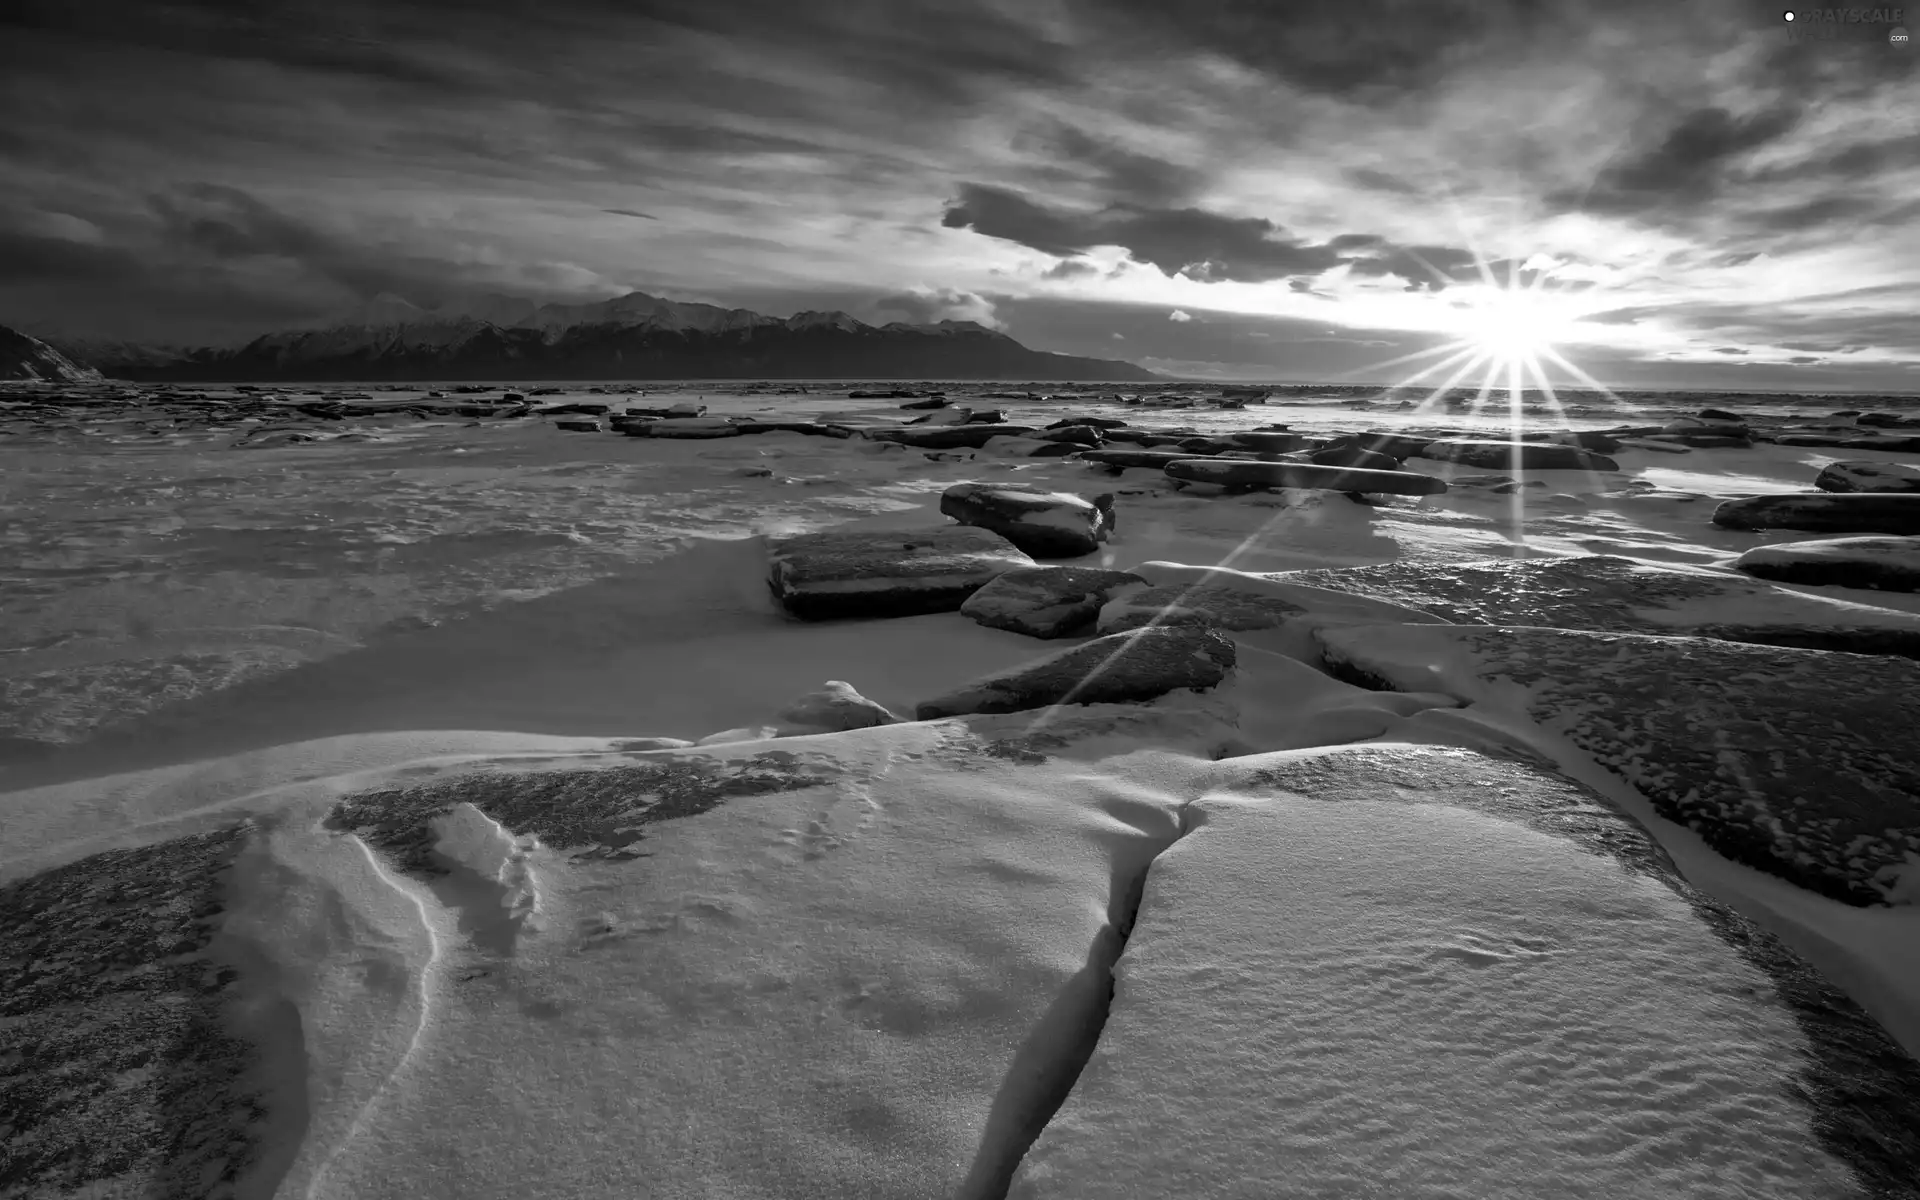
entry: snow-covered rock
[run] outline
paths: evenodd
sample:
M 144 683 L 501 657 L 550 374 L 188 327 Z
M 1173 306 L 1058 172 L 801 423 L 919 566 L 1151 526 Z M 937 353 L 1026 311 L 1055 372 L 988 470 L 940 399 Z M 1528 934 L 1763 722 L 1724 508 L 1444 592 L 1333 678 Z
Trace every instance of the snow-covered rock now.
M 901 719 L 885 707 L 860 694 L 852 685 L 844 681 L 830 680 L 818 689 L 798 698 L 781 709 L 778 716 L 789 728 L 784 731 L 837 732 L 898 723 Z
M 916 718 L 923 721 L 971 713 L 1010 713 L 1061 704 L 1115 703 L 1151 700 L 1179 688 L 1206 689 L 1218 685 L 1233 668 L 1237 653 L 1234 642 L 1211 628 L 1159 626 L 1105 636 L 972 683 L 916 706 Z
M 1036 565 L 1033 559 L 993 531 L 966 526 L 942 526 L 918 530 L 805 534 L 769 541 L 769 583 L 777 600 L 793 615 L 808 620 L 854 617 L 889 617 L 955 611 L 974 592 L 1005 570 Z
M 1146 581 L 1134 573 L 1090 567 L 1045 566 L 1015 569 L 1003 573 L 969 597 L 958 611 L 986 627 L 1004 629 L 1038 638 L 1057 638 L 1077 633 L 1092 625 L 1104 604 L 1123 588 L 1145 585 Z
M 939 502 L 939 510 L 962 524 L 993 530 L 1027 553 L 1040 558 L 1070 558 L 1092 553 L 1114 530 L 1113 497 L 1108 493 L 1089 499 L 1073 493 L 1055 491 L 1036 485 L 966 482 L 947 487 Z
M 1752 575 L 1789 584 L 1837 586 L 1903 592 L 1920 591 L 1920 537 L 1866 536 L 1790 542 L 1750 549 L 1737 558 L 1733 565 Z
M 1026 1154 L 1007 1194 L 1011 1200 L 1116 1200 L 1123 1197 L 1730 1197 L 1758 1194 L 1833 1199 L 1904 1187 L 1920 1145 L 1882 1105 L 1919 1113 L 1911 1062 L 1869 1018 L 1823 983 L 1783 943 L 1687 884 L 1642 831 L 1596 794 L 1552 772 L 1462 751 L 1384 745 L 1256 756 L 1219 763 L 1212 788 L 1185 810 L 1188 833 L 1155 860 L 1114 978 L 1114 998 L 1098 1042 L 1072 1093 Z
M 1920 465 L 1866 461 L 1842 461 L 1828 464 L 1815 479 L 1815 486 L 1823 491 L 1839 493 L 1901 493 L 1920 492 Z

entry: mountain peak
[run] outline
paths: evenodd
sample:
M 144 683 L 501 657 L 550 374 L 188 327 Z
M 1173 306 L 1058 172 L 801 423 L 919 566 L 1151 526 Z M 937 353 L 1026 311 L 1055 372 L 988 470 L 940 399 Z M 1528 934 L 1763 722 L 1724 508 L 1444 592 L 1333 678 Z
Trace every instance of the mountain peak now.
M 870 327 L 842 311 L 827 311 L 809 310 L 794 314 L 783 323 L 787 329 L 794 330 L 821 328 L 830 328 L 853 332 Z
M 100 371 L 77 365 L 45 342 L 5 326 L 0 326 L 0 380 L 19 380 L 43 382 L 77 383 L 99 381 L 102 377 Z

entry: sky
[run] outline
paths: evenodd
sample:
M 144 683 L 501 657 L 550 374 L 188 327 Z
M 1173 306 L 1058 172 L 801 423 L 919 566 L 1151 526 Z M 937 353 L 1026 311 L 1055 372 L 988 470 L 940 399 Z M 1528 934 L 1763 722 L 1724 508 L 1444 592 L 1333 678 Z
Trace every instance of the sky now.
M 866 321 L 976 319 L 1039 349 L 1125 359 L 1171 374 L 1227 379 L 1443 383 L 1463 361 L 1446 350 L 1524 344 L 1552 381 L 1741 389 L 1920 391 L 1920 49 L 1887 42 L 1887 22 L 1828 22 L 1757 0 L 549 0 L 12 0 L 0 21 L 0 322 L 41 333 L 204 345 L 325 319 L 385 293 L 431 307 L 490 292 L 573 303 L 638 291 L 765 312 L 842 309 Z

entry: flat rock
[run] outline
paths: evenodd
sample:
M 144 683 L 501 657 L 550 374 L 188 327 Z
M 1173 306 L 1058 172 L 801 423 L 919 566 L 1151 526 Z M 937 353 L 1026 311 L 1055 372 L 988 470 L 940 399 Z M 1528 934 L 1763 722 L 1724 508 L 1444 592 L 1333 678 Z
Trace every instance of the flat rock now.
M 1614 460 L 1579 447 L 1542 442 L 1516 442 L 1463 439 L 1443 439 L 1428 443 L 1417 451 L 1417 456 L 1433 460 L 1453 462 L 1488 470 L 1561 470 L 1616 471 L 1620 468 Z
M 1186 808 L 1188 834 L 1156 859 L 1114 975 L 1114 1000 L 1080 1080 L 1025 1156 L 1007 1194 L 1015 1200 L 1107 1200 L 1118 1197 L 1516 1197 L 1907 1196 L 1920 1165 L 1920 1067 L 1871 1019 L 1775 937 L 1688 885 L 1640 828 L 1591 791 L 1544 769 L 1455 749 L 1384 745 L 1246 756 L 1217 763 L 1211 788 Z
M 1163 470 L 1169 477 L 1185 481 L 1208 483 L 1230 488 L 1251 487 L 1324 489 L 1346 492 L 1413 495 L 1435 495 L 1449 490 L 1444 480 L 1418 473 L 1323 466 L 1310 463 L 1268 463 L 1211 459 L 1185 459 L 1167 464 Z
M 1831 433 L 1799 433 L 1775 435 L 1772 440 L 1778 444 L 1787 446 L 1873 450 L 1911 453 L 1920 451 L 1920 436 L 1887 436 L 1867 435 L 1865 430 L 1857 434 Z
M 1110 536 L 1114 527 L 1113 496 L 1105 494 L 1089 499 L 1073 493 L 1055 491 L 1034 485 L 967 482 L 949 486 L 940 497 L 939 510 L 964 525 L 992 530 L 1026 553 L 1041 558 L 1071 558 L 1091 553 Z
M 622 410 L 624 415 L 632 417 L 675 418 L 687 418 L 703 416 L 707 410 L 707 405 L 694 403 L 681 403 L 663 407 L 629 406 Z
M 640 436 L 662 438 L 701 439 L 741 436 L 743 431 L 740 424 L 724 418 L 694 417 L 672 417 L 643 422 L 631 422 L 623 425 L 622 431 L 629 436 Z
M 1816 492 L 1733 499 L 1722 502 L 1712 514 L 1713 524 L 1738 529 L 1788 529 L 1818 532 L 1908 535 L 1920 534 L 1920 493 L 1848 493 Z
M 1005 571 L 970 596 L 961 606 L 959 612 L 986 627 L 1003 629 L 1038 638 L 1056 638 L 1072 635 L 1092 626 L 1101 609 L 1121 588 L 1147 583 L 1141 576 L 1128 572 L 1087 567 L 1045 566 Z
M 1188 451 L 1140 449 L 1134 450 L 1105 449 L 1083 451 L 1074 456 L 1079 460 L 1116 469 L 1141 468 L 1161 469 L 1171 462 L 1192 460 L 1196 457 Z
M 1447 693 L 1470 703 L 1521 707 L 1530 719 L 1569 742 L 1646 795 L 1661 816 L 1693 829 L 1720 855 L 1853 905 L 1884 903 L 1909 855 L 1920 856 L 1920 750 L 1910 733 L 1920 726 L 1920 665 L 1908 660 L 1690 638 L 1510 627 L 1405 625 L 1324 629 L 1316 634 L 1337 677 L 1394 690 Z
M 1065 442 L 1087 447 L 1099 447 L 1103 442 L 1103 435 L 1098 428 L 1086 425 L 1075 425 L 1056 428 L 1050 427 L 1034 435 L 1038 440 Z
M 563 431 L 586 432 L 603 432 L 606 428 L 600 421 L 587 419 L 560 419 L 553 422 L 556 428 Z
M 1151 626 L 1201 626 L 1233 631 L 1274 628 L 1307 611 L 1305 607 L 1281 596 L 1220 583 L 1181 583 L 1135 589 L 1111 600 L 1100 610 L 1097 631 L 1103 635 Z
M 1078 426 L 1090 426 L 1104 431 L 1128 427 L 1128 423 L 1124 419 L 1095 416 L 1068 416 L 1057 420 L 1044 427 L 1050 431 Z
M 854 430 L 849 427 L 819 422 L 805 421 L 769 421 L 753 420 L 737 422 L 737 427 L 742 435 L 749 435 L 779 432 L 789 432 L 812 436 L 821 436 L 844 440 L 854 436 Z
M 1036 565 L 1032 559 L 999 535 L 985 529 L 963 526 L 942 526 L 909 531 L 831 532 L 798 535 L 769 541 L 769 584 L 776 598 L 789 613 L 804 620 L 862 617 L 895 617 L 957 610 L 967 597 L 1005 570 Z
M 1396 459 L 1403 459 L 1413 456 L 1432 442 L 1433 438 L 1423 435 L 1412 435 L 1377 432 L 1342 435 L 1332 440 L 1322 449 L 1329 450 L 1356 448 L 1380 453 Z
M 1154 627 L 1100 637 L 1044 658 L 980 680 L 916 706 L 916 719 L 923 721 L 974 713 L 1011 713 L 1056 705 L 1150 701 L 1177 689 L 1209 689 L 1220 683 L 1235 664 L 1237 651 L 1233 641 L 1213 629 L 1190 627 Z
M 1733 566 L 1757 577 L 1797 585 L 1834 586 L 1913 593 L 1920 590 L 1920 537 L 1865 536 L 1790 542 L 1752 548 L 1735 559 Z
M 1063 458 L 1071 456 L 1082 450 L 1081 444 L 1074 442 L 1053 441 L 1036 438 L 1009 436 L 989 438 L 981 449 L 990 454 L 1007 457 L 1044 458 Z
M 1690 447 L 1679 442 L 1655 439 L 1651 437 L 1629 437 L 1619 439 L 1618 443 L 1621 447 L 1670 454 L 1684 454 L 1692 452 Z
M 1920 492 L 1920 467 L 1908 464 L 1865 461 L 1843 461 L 1829 464 L 1818 474 L 1814 486 L 1822 491 L 1838 493 L 1897 493 Z
M 1345 446 L 1314 451 L 1309 456 L 1309 461 L 1319 465 L 1386 471 L 1399 471 L 1403 461 L 1386 454 L 1356 446 Z
M 1003 424 L 961 425 L 939 428 L 870 429 L 865 431 L 867 437 L 874 440 L 891 442 L 926 449 L 980 448 L 993 437 L 1026 436 L 1036 431 L 1031 427 Z
M 1250 431 L 1229 434 L 1227 440 L 1240 448 L 1270 453 L 1284 453 L 1300 451 L 1308 447 L 1310 440 L 1304 435 L 1288 432 Z
M 1458 563 L 1398 562 L 1363 567 L 1310 570 L 1280 574 L 1279 578 L 1415 606 L 1451 623 L 1467 625 L 1538 626 L 1592 631 L 1710 637 L 1761 644 L 1920 657 L 1920 615 L 1821 596 L 1810 596 L 1724 571 L 1598 555 L 1556 558 L 1483 560 Z

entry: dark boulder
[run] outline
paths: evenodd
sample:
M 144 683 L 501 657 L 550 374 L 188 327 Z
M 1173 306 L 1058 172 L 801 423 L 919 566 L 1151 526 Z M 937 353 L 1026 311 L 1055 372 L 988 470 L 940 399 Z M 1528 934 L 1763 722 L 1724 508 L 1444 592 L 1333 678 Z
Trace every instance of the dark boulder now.
M 1179 688 L 1202 690 L 1217 686 L 1234 667 L 1238 650 L 1227 636 L 1208 627 L 1162 627 L 1135 630 L 1098 638 L 1037 661 L 976 681 L 916 707 L 916 720 L 930 720 L 967 714 L 1019 712 L 1059 704 L 1094 704 L 1150 701 Z
M 1920 493 L 1845 493 L 1815 492 L 1727 500 L 1718 506 L 1712 516 L 1713 524 L 1736 529 L 1789 529 L 1816 532 L 1889 534 L 1902 536 L 1920 534 Z
M 1827 492 L 1844 493 L 1897 493 L 1920 492 L 1920 467 L 1907 464 L 1866 461 L 1843 461 L 1831 463 L 1822 470 L 1815 481 L 1815 487 Z
M 1832 586 L 1910 593 L 1920 591 L 1920 537 L 1864 536 L 1789 542 L 1753 548 L 1740 556 L 1732 565 L 1756 577 L 1797 585 Z

